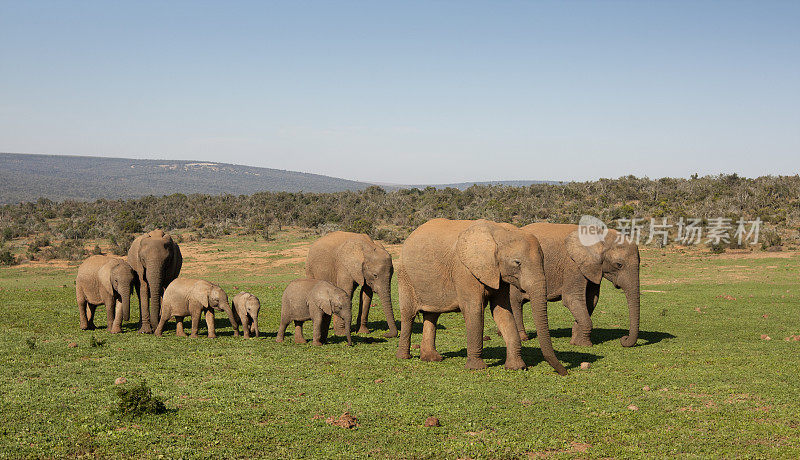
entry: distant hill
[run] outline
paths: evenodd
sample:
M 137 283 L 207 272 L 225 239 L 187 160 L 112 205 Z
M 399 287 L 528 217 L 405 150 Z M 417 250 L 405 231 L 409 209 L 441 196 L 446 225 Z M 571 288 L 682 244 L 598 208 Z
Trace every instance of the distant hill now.
M 100 199 L 127 199 L 150 195 L 160 196 L 178 193 L 219 195 L 223 194 L 248 195 L 261 191 L 312 192 L 329 192 L 362 190 L 372 185 L 379 185 L 388 190 L 404 188 L 451 187 L 463 190 L 473 185 L 495 185 L 526 186 L 534 184 L 559 182 L 535 181 L 493 181 L 426 185 L 376 184 L 349 180 L 316 174 L 222 163 L 184 160 L 148 160 L 79 156 L 0 153 L 0 204 L 16 203 L 46 198 L 56 201 L 70 200 L 89 201 Z
M 159 196 L 177 193 L 230 194 L 252 194 L 260 191 L 315 192 L 331 192 L 363 189 L 373 184 L 314 174 L 213 162 L 161 160 L 146 160 L 77 156 L 47 155 L 0 153 L 0 203 L 4 204 L 35 200 L 41 197 L 59 201 L 67 199 L 89 201 L 102 198 L 111 199 L 122 199 L 153 195 Z

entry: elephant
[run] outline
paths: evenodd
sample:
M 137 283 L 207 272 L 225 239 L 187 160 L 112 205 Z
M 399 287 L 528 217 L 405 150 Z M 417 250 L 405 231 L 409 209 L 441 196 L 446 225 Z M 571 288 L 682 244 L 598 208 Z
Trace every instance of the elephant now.
M 231 306 L 234 312 L 236 321 L 232 321 L 232 324 L 238 334 L 239 323 L 243 328 L 243 333 L 245 338 L 253 337 L 258 338 L 259 334 L 258 323 L 258 315 L 261 307 L 259 299 L 254 295 L 247 292 L 241 292 L 232 298 Z
M 562 376 L 568 373 L 556 357 L 551 342 L 547 317 L 547 307 L 542 254 L 537 239 L 512 225 L 483 220 L 474 221 L 464 220 L 432 219 L 414 230 L 403 244 L 398 269 L 398 279 L 401 326 L 397 358 L 410 359 L 410 340 L 414 317 L 421 312 L 423 319 L 423 334 L 419 357 L 425 361 L 439 361 L 443 358 L 435 349 L 436 322 L 441 313 L 461 311 L 465 321 L 467 345 L 466 369 L 482 369 L 487 366 L 481 356 L 483 347 L 484 311 L 488 301 L 495 322 L 502 332 L 506 347 L 505 368 L 510 369 L 525 369 L 527 365 L 522 358 L 521 348 L 509 302 L 510 286 L 517 287 L 535 299 L 532 303 L 541 350 L 545 360 Z
M 95 330 L 93 319 L 96 307 L 101 304 L 105 304 L 107 317 L 107 329 L 112 333 L 121 333 L 121 321 L 129 319 L 130 303 L 130 298 L 136 282 L 136 274 L 125 260 L 103 255 L 93 255 L 85 260 L 78 269 L 76 280 L 76 295 L 80 321 L 80 328 L 84 330 Z
M 548 302 L 561 300 L 574 317 L 571 344 L 579 346 L 593 346 L 590 337 L 592 327 L 591 316 L 598 302 L 602 277 L 611 281 L 616 288 L 624 290 L 629 312 L 629 333 L 620 339 L 622 347 L 630 347 L 636 344 L 639 332 L 640 306 L 640 256 L 638 246 L 628 238 L 621 238 L 617 231 L 610 230 L 592 246 L 586 246 L 580 241 L 578 225 L 543 223 L 535 223 L 522 227 L 523 232 L 535 236 L 539 241 L 543 250 Z M 513 288 L 511 292 L 511 304 L 518 332 L 527 339 L 522 313 L 522 305 L 527 299 L 526 295 Z
M 352 316 L 352 302 L 351 295 L 329 282 L 315 279 L 298 279 L 291 282 L 284 291 L 282 297 L 281 318 L 276 340 L 278 342 L 283 342 L 286 328 L 292 320 L 295 324 L 295 330 L 294 339 L 295 343 L 306 343 L 302 331 L 303 322 L 310 319 L 313 323 L 313 344 L 319 346 L 325 343 L 332 316 L 338 316 L 345 324 L 349 324 Z M 351 332 L 349 328 L 345 328 L 345 336 L 347 340 L 348 346 L 352 346 Z
M 155 331 L 156 336 L 162 336 L 166 322 L 173 315 L 176 319 L 176 336 L 186 336 L 183 327 L 183 316 L 191 316 L 191 338 L 197 338 L 201 314 L 204 313 L 208 329 L 208 338 L 216 338 L 216 333 L 214 321 L 214 311 L 224 311 L 228 316 L 232 324 L 235 324 L 235 316 L 229 304 L 227 294 L 220 286 L 204 280 L 187 278 L 178 278 L 170 283 L 164 293 L 160 321 Z M 234 328 L 234 336 L 239 336 L 238 328 Z
M 366 234 L 337 231 L 327 234 L 313 243 L 309 250 L 306 267 L 306 277 L 328 281 L 345 291 L 351 299 L 357 286 L 362 286 L 359 301 L 359 310 L 356 322 L 359 326 L 357 333 L 369 333 L 367 321 L 373 293 L 377 293 L 381 300 L 382 307 L 388 324 L 388 331 L 382 335 L 387 338 L 397 336 L 397 329 L 393 313 L 391 294 L 391 280 L 393 273 L 393 266 L 391 256 L 381 244 L 374 241 Z M 338 318 L 334 320 L 335 332 L 339 335 L 343 335 Z
M 182 264 L 182 257 L 179 247 L 172 239 L 170 235 L 165 233 L 161 229 L 157 229 L 138 237 L 132 242 L 127 255 L 127 261 L 137 274 L 138 279 L 137 288 L 140 304 L 140 314 L 141 322 L 139 333 L 152 333 L 159 321 L 159 314 L 161 310 L 161 302 L 164 290 L 168 284 L 178 277 Z

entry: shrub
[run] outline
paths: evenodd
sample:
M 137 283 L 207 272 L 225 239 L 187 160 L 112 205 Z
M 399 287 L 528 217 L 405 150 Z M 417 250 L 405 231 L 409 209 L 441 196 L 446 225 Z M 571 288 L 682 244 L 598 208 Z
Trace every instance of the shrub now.
M 716 254 L 721 254 L 725 252 L 725 247 L 723 243 L 721 242 L 716 243 L 712 242 L 713 243 L 709 243 L 709 246 L 711 253 Z
M 12 254 L 10 250 L 6 248 L 0 248 L 0 265 L 9 266 L 15 265 L 19 263 L 18 258 Z
M 776 231 L 772 230 L 767 230 L 761 233 L 760 238 L 762 242 L 762 249 L 765 250 L 775 247 L 780 247 L 782 243 L 782 239 L 780 235 Z
M 36 337 L 28 337 L 30 338 L 26 339 L 26 345 L 32 350 L 34 350 L 36 348 L 36 344 L 37 340 Z
M 116 255 L 122 256 L 127 255 L 129 249 L 131 244 L 135 238 L 132 234 L 128 233 L 124 233 L 122 234 L 114 234 L 109 238 L 111 246 L 111 252 Z
M 117 395 L 119 399 L 117 411 L 120 416 L 127 417 L 137 417 L 146 414 L 162 414 L 167 411 L 166 407 L 162 399 L 153 395 L 149 385 L 148 387 L 145 380 L 139 384 L 131 387 L 121 387 L 117 389 Z
M 90 347 L 94 348 L 101 347 L 106 344 L 106 340 L 97 340 L 94 335 L 93 333 L 90 337 L 89 342 Z
M 100 247 L 96 244 L 92 250 L 91 249 L 91 254 L 94 255 L 102 255 L 102 251 Z

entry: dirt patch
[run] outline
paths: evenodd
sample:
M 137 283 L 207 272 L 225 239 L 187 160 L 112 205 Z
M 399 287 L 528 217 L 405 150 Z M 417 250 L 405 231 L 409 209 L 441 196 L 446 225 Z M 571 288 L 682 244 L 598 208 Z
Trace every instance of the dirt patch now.
M 348 429 L 352 429 L 359 426 L 357 419 L 348 412 L 344 412 L 341 416 L 337 418 L 333 417 L 326 418 L 326 423 L 330 425 L 337 426 Z

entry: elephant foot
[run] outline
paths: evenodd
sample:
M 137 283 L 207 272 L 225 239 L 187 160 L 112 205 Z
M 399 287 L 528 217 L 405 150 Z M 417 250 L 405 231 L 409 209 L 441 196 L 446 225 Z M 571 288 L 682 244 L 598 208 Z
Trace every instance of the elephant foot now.
M 409 351 L 407 350 L 398 350 L 396 353 L 396 357 L 399 359 L 410 359 L 411 355 Z
M 197 333 L 193 333 L 188 337 L 193 338 L 198 338 L 198 334 Z
M 620 340 L 621 345 L 624 347 L 631 347 L 635 345 L 637 340 L 635 339 L 631 339 L 631 337 L 627 335 L 623 336 Z
M 583 337 L 574 337 L 570 340 L 570 344 L 576 346 L 588 347 L 592 347 L 594 345 L 593 344 L 589 338 Z
M 187 337 L 187 334 L 185 332 L 181 331 L 182 332 L 176 332 L 176 336 L 185 337 Z
M 276 337 L 276 342 L 281 343 L 284 341 L 284 337 Z
M 429 350 L 422 349 L 420 353 L 420 358 L 422 361 L 435 362 L 442 361 L 442 356 L 435 349 Z
M 507 358 L 504 365 L 505 369 L 512 370 L 523 370 L 528 368 L 524 361 L 520 358 L 509 359 Z
M 370 330 L 366 327 L 367 326 L 362 324 L 359 328 L 357 332 L 359 334 L 369 334 L 370 332 Z
M 81 326 L 80 324 L 80 329 L 83 330 L 89 330 L 89 328 L 88 324 L 82 324 Z
M 110 331 L 110 333 L 114 334 L 121 333 L 122 331 L 121 327 L 113 327 Z
M 208 334 L 208 338 L 213 339 L 217 338 L 217 335 L 215 334 Z
M 482 358 L 467 358 L 466 365 L 465 363 L 465 368 L 469 370 L 478 370 L 487 368 L 486 364 Z
M 523 332 L 519 332 L 519 336 L 521 341 L 526 341 L 530 340 L 530 338 L 527 332 L 521 331 Z
M 162 337 L 162 331 L 156 330 L 154 333 L 154 335 L 158 337 Z
M 312 345 L 317 346 L 322 346 L 323 344 L 323 342 L 317 340 L 313 340 L 315 341 L 312 341 Z
M 303 344 L 307 343 L 307 340 L 300 336 L 295 336 L 294 339 L 294 343 L 299 344 Z
M 398 331 L 396 330 L 392 331 L 391 329 L 390 331 L 388 331 L 382 335 L 385 338 L 393 338 L 398 336 Z
M 146 325 L 141 326 L 139 330 L 139 333 L 146 334 L 152 334 L 153 332 L 153 330 L 149 324 L 148 325 L 144 326 Z

